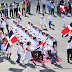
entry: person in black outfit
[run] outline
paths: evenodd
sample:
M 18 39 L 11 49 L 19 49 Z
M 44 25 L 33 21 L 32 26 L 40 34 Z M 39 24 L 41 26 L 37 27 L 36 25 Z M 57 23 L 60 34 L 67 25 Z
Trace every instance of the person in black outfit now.
M 37 7 L 36 12 L 37 13 L 38 9 L 40 14 L 40 1 L 38 0 L 36 3 Z
M 68 42 L 67 53 L 67 57 L 68 63 L 70 63 L 69 58 L 69 56 L 70 56 L 70 61 L 71 59 L 72 61 L 72 40 L 72 36 L 71 36 L 69 41 Z M 70 55 L 70 53 L 71 55 L 71 57 Z
M 43 50 L 43 46 L 41 49 L 40 47 L 36 50 L 38 50 L 38 55 L 34 62 L 33 62 L 36 66 L 36 63 L 35 63 L 39 58 L 41 55 L 42 61 L 41 63 L 43 63 L 43 54 L 40 52 Z M 39 41 L 39 45 L 41 42 L 42 41 Z

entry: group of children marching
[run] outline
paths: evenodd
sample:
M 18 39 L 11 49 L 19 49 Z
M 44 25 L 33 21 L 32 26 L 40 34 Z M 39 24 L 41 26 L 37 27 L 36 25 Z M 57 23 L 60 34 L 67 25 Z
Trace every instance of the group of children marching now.
M 28 22 L 28 26 L 26 27 L 22 27 L 22 25 L 17 23 L 17 21 L 13 21 L 13 25 L 12 30 L 17 38 L 18 40 L 18 42 L 16 43 L 18 46 L 17 52 L 18 58 L 16 62 L 19 63 L 20 63 L 21 55 L 21 51 L 25 52 L 24 58 L 23 58 L 22 62 L 24 63 L 25 60 L 28 60 L 28 64 L 29 63 L 32 57 L 32 56 L 31 52 L 35 51 L 38 44 L 39 44 L 44 41 L 48 38 L 48 39 L 45 45 L 41 48 L 37 49 L 38 53 L 38 56 L 33 63 L 34 63 L 34 65 L 37 60 L 37 58 L 38 60 L 41 55 L 42 59 L 42 64 L 43 62 L 43 53 L 47 59 L 48 56 L 49 58 L 48 51 L 52 50 L 50 51 L 53 51 L 53 37 L 48 34 L 44 32 L 40 29 L 35 26 L 30 22 Z

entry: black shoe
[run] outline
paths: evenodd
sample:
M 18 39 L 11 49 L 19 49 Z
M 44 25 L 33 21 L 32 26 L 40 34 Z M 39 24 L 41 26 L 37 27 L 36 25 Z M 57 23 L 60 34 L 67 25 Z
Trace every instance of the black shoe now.
M 50 26 L 49 28 L 51 28 Z
M 37 65 L 35 64 L 37 63 L 33 62 L 34 65 Z
M 50 63 L 53 64 L 55 63 Z

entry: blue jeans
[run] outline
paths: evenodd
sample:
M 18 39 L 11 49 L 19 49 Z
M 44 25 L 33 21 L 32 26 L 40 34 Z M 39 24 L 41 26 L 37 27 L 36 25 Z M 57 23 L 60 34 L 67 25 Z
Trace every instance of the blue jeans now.
M 1 50 L 1 41 L 0 43 L 0 52 Z
M 48 10 L 50 14 L 51 11 L 51 6 L 48 6 Z
M 71 10 L 71 16 L 72 14 L 72 8 Z
M 21 56 L 20 54 L 17 54 L 18 56 L 17 62 L 20 62 Z
M 49 27 L 51 27 L 51 25 L 53 26 L 55 25 L 51 24 L 52 21 L 49 21 Z
M 56 63 L 57 57 L 58 59 L 57 53 L 52 53 L 52 58 L 51 63 Z
M 53 13 L 54 16 L 54 8 L 51 9 L 51 15 Z
M 30 6 L 27 6 L 27 12 L 31 13 L 30 12 Z

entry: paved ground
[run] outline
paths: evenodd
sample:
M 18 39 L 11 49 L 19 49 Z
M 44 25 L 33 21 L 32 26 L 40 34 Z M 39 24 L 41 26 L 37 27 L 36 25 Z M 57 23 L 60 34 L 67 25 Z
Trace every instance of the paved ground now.
M 17 47 L 14 43 L 13 48 L 12 52 L 13 51 L 12 55 L 11 60 L 7 61 L 9 60 L 6 60 L 6 55 L 0 56 L 0 72 L 72 72 L 72 64 L 68 64 L 67 61 L 67 54 L 66 50 L 67 46 L 67 42 L 69 38 L 70 37 L 64 38 L 62 38 L 61 32 L 63 29 L 61 22 L 61 18 L 56 15 L 56 14 L 55 12 L 56 17 L 54 17 L 52 16 L 53 21 L 52 22 L 54 25 L 55 23 L 55 30 L 49 29 L 48 26 L 48 19 L 47 21 L 48 14 L 45 14 L 46 24 L 46 28 L 47 26 L 48 31 L 45 31 L 54 37 L 58 42 L 58 48 L 57 46 L 58 50 L 58 54 L 59 58 L 60 58 L 64 61 L 59 63 L 58 64 L 57 66 L 53 65 L 49 64 L 51 63 L 46 63 L 42 65 L 43 64 L 37 64 L 37 66 L 35 66 L 32 64 L 26 66 L 26 67 L 21 64 L 16 64 L 16 62 L 15 62 L 17 58 L 17 53 L 16 55 Z M 33 14 L 35 15 L 30 15 L 27 14 L 28 17 L 26 17 L 22 16 L 22 24 L 23 26 L 27 26 L 28 20 L 29 20 L 35 25 L 40 28 L 40 16 L 42 15 L 38 14 L 35 13 L 35 14 L 33 13 L 36 11 L 34 9 L 36 8 L 34 4 L 35 4 L 36 0 L 32 0 L 32 4 L 31 13 Z M 69 17 L 65 16 L 65 23 L 67 27 L 72 21 L 72 17 Z M 14 0 L 10 0 L 12 1 L 8 0 L 0 0 L 0 3 L 2 1 L 6 2 L 10 3 L 8 2 L 13 2 Z M 10 25 L 14 24 L 12 23 L 13 19 L 10 19 Z M 15 0 L 16 1 L 20 2 L 20 4 L 22 0 Z M 7 32 L 6 29 L 5 27 L 5 32 Z M 23 57 L 23 52 L 22 54 L 22 59 Z M 27 63 L 26 61 L 25 63 Z

